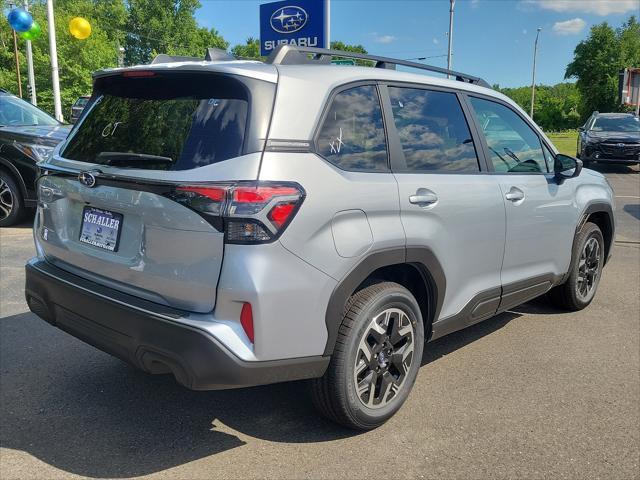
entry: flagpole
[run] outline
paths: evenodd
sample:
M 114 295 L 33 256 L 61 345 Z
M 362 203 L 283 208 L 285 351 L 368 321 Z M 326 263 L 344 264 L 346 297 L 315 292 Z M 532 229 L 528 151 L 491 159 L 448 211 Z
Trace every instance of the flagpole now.
M 58 121 L 63 121 L 63 118 L 61 105 L 60 92 L 58 69 L 57 51 L 55 27 L 53 0 L 47 0 L 47 11 L 50 54 L 51 60 L 52 81 L 54 105 L 55 117 Z

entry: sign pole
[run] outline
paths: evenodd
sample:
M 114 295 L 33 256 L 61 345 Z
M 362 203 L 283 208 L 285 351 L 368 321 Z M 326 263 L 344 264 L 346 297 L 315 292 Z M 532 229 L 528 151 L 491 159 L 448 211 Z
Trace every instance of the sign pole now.
M 330 0 L 325 0 L 325 48 L 329 49 L 331 48 L 330 37 Z
M 53 0 L 47 0 L 47 11 L 49 35 L 49 42 L 51 62 L 52 80 L 53 93 L 55 117 L 58 121 L 63 121 L 63 118 L 61 104 L 59 79 L 58 70 L 57 50 L 53 4 Z

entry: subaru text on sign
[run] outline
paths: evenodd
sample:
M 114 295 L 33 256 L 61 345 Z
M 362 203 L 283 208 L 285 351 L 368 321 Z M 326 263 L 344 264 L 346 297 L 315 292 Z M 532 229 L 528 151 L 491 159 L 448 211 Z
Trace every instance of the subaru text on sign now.
M 284 44 L 305 47 L 323 47 L 328 38 L 325 28 L 327 21 L 327 1 L 317 0 L 305 0 L 291 1 L 285 0 L 278 2 L 268 3 L 260 6 L 260 41 L 261 55 L 267 56 L 278 46 Z

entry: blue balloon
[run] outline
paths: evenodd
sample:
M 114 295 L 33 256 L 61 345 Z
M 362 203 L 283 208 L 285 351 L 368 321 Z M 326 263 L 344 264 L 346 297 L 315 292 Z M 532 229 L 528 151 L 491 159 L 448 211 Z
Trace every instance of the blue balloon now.
M 24 32 L 28 31 L 31 27 L 33 23 L 33 18 L 31 14 L 22 8 L 14 8 L 8 14 L 7 18 L 11 27 L 17 32 Z

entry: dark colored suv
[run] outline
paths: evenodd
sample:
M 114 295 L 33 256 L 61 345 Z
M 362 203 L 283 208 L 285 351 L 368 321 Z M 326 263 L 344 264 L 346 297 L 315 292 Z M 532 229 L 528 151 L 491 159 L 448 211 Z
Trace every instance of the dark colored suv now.
M 640 119 L 632 114 L 618 113 L 600 113 L 596 110 L 580 130 L 577 145 L 577 157 L 583 161 L 585 166 L 592 162 L 599 162 L 629 164 L 640 164 Z
M 53 152 L 53 148 L 65 138 L 69 131 L 69 126 L 64 125 L 43 111 L 29 103 L 5 91 L 0 88 L 0 228 L 13 225 L 22 219 L 28 208 L 35 207 L 36 201 L 35 183 L 37 171 L 36 163 L 45 159 Z

